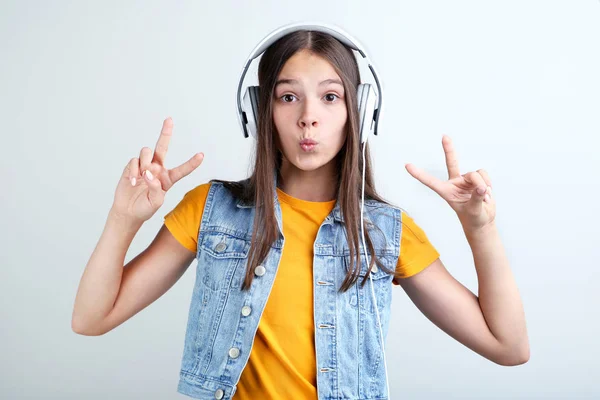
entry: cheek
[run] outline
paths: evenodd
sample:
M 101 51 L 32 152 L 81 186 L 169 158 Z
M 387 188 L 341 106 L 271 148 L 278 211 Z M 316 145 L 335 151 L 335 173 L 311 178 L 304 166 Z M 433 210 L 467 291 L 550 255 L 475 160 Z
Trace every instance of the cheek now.
M 276 139 L 277 145 L 280 150 L 284 150 L 284 148 L 287 148 L 291 145 L 289 144 L 294 142 L 295 138 L 291 134 L 289 124 L 290 117 L 283 112 L 279 112 L 274 109 L 273 112 L 273 121 L 276 131 Z
M 338 130 L 338 129 L 342 129 L 345 127 L 348 116 L 347 110 L 345 104 L 340 104 L 338 109 L 332 110 L 328 117 L 326 121 L 330 128 Z
M 345 125 L 348 117 L 348 113 L 345 104 L 342 108 L 342 110 L 340 113 L 340 120 L 342 125 Z
M 335 122 L 336 131 L 338 132 L 338 137 L 337 135 L 338 143 L 344 144 L 345 140 L 346 133 L 347 117 L 347 111 L 345 107 L 344 107 L 342 111 L 338 114 L 338 118 Z
M 338 152 L 343 146 L 346 140 L 346 132 L 344 128 L 343 128 L 338 132 L 338 136 L 336 138 L 336 145 L 335 143 L 336 148 L 336 152 Z
M 278 131 L 285 131 L 287 125 L 289 125 L 290 118 L 292 117 L 288 111 L 278 107 L 274 107 L 273 110 L 273 121 Z
M 279 130 L 280 126 L 280 122 L 281 118 L 279 110 L 275 107 L 273 107 L 272 114 L 273 122 L 276 128 Z

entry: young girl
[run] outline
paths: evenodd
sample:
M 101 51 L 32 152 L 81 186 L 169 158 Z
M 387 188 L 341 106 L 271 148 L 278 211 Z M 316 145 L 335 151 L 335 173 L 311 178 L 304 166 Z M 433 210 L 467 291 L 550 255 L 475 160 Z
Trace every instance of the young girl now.
M 165 159 L 174 124 L 170 118 L 165 119 L 154 153 L 146 147 L 126 165 L 104 231 L 84 271 L 75 302 L 72 325 L 74 332 L 86 335 L 102 335 L 123 323 L 165 293 L 182 275 L 196 257 L 198 262 L 186 333 L 178 391 L 194 398 L 239 399 L 388 399 L 388 390 L 383 343 L 389 324 L 392 286 L 399 284 L 428 319 L 465 346 L 500 365 L 520 365 L 529 359 L 529 346 L 521 300 L 495 225 L 495 203 L 491 193 L 491 182 L 484 169 L 461 175 L 450 138 L 442 138 L 450 180 L 444 182 L 407 163 L 407 172 L 440 195 L 457 214 L 473 253 L 479 284 L 478 298 L 449 274 L 423 230 L 405 212 L 382 199 L 375 190 L 366 143 L 364 164 L 361 154 L 357 92 L 360 78 L 356 60 L 350 48 L 323 31 L 295 30 L 267 47 L 259 63 L 259 93 L 255 168 L 250 178 L 236 182 L 214 180 L 191 189 L 174 209 L 165 216 L 164 224 L 149 247 L 123 267 L 125 255 L 138 229 L 162 206 L 166 191 L 200 165 L 204 156 L 201 152 L 174 170 L 165 168 Z M 361 188 L 363 171 L 365 175 L 364 226 L 366 253 L 361 240 Z

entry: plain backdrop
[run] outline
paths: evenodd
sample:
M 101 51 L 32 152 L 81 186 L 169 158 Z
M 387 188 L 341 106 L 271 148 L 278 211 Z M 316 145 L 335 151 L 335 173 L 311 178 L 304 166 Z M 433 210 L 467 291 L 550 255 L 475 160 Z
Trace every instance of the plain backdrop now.
M 531 347 L 531 361 L 518 367 L 502 367 L 487 360 L 452 339 L 423 316 L 400 287 L 395 287 L 387 353 L 392 399 L 600 399 L 600 390 L 592 378 L 600 376 L 599 265 L 596 254 L 600 236 L 598 218 L 600 107 L 600 2 L 595 0 L 457 1 L 229 1 L 214 2 L 194 1 L 1 1 L 0 12 L 1 211 L 0 292 L 0 399 L 183 399 L 176 391 L 196 261 L 167 294 L 110 333 L 97 337 L 78 336 L 70 329 L 73 304 L 81 274 L 102 232 L 123 167 L 144 145 L 154 148 L 164 117 L 173 116 L 175 128 L 166 164 L 173 168 L 201 150 L 206 155 L 202 166 L 170 190 L 160 211 L 142 227 L 132 244 L 126 262 L 143 250 L 155 236 L 165 216 L 188 191 L 212 178 L 243 179 L 249 174 L 253 140 L 243 138 L 235 113 L 235 93 L 242 64 L 256 44 L 277 26 L 310 19 L 340 26 L 364 44 L 383 80 L 385 104 L 378 137 L 370 139 L 377 186 L 385 198 L 409 211 L 431 240 L 449 271 L 476 294 L 477 282 L 472 255 L 455 213 L 439 196 L 409 175 L 403 166 L 410 162 L 441 178 L 447 178 L 441 139 L 446 133 L 454 140 L 462 173 L 484 168 L 490 173 L 497 202 L 497 224 L 524 302 Z M 256 75 L 250 74 L 246 84 L 256 84 Z

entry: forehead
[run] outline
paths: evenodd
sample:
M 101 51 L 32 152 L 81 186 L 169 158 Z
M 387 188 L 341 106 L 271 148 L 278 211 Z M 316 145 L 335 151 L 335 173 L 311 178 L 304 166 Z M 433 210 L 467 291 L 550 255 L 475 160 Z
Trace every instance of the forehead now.
M 332 65 L 324 58 L 316 54 L 305 49 L 304 49 L 297 52 L 286 61 L 280 73 L 280 77 L 285 78 L 300 78 L 305 77 L 309 79 L 316 79 L 339 78 L 339 76 Z

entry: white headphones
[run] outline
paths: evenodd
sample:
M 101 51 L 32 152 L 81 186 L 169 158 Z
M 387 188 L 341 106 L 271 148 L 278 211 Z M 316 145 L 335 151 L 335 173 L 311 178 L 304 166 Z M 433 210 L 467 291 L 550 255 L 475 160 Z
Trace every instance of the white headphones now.
M 371 133 L 377 135 L 377 129 L 382 107 L 382 94 L 381 85 L 373 65 L 367 56 L 363 46 L 350 36 L 339 28 L 328 24 L 312 23 L 296 23 L 280 27 L 265 37 L 252 51 L 245 64 L 239 80 L 237 92 L 237 108 L 239 121 L 246 139 L 251 134 L 256 140 L 257 132 L 259 86 L 249 86 L 246 91 L 242 103 L 241 94 L 242 85 L 250 63 L 267 49 L 275 41 L 289 33 L 299 30 L 309 30 L 322 32 L 332 36 L 347 46 L 359 52 L 366 60 L 377 85 L 377 94 L 370 84 L 359 84 L 357 91 L 357 101 L 359 114 L 360 140 L 363 151 L 363 165 L 365 165 L 365 145 Z M 389 398 L 389 383 L 385 353 L 385 348 L 381 323 L 371 274 L 369 274 L 372 299 L 376 311 L 386 378 L 387 398 Z M 362 176 L 361 227 L 362 242 L 365 255 L 367 266 L 370 264 L 364 234 L 364 202 L 365 168 L 363 167 Z
M 371 84 L 359 84 L 357 91 L 357 101 L 360 120 L 360 143 L 366 143 L 371 133 L 377 135 L 378 122 L 381 114 L 382 106 L 382 92 L 381 85 L 375 70 L 364 49 L 356 40 L 336 26 L 318 23 L 293 23 L 279 28 L 270 33 L 253 49 L 244 66 L 239 80 L 237 92 L 237 109 L 239 121 L 245 137 L 251 136 L 257 138 L 257 132 L 259 86 L 249 86 L 246 90 L 242 101 L 241 94 L 244 78 L 252 61 L 259 56 L 273 43 L 282 37 L 292 32 L 300 30 L 311 30 L 329 34 L 350 48 L 359 52 L 366 61 L 377 85 L 377 94 Z

